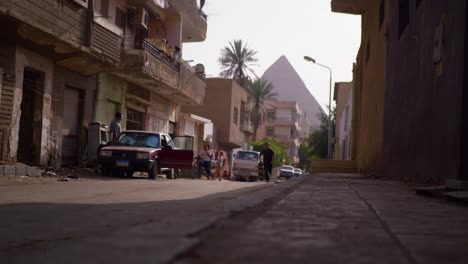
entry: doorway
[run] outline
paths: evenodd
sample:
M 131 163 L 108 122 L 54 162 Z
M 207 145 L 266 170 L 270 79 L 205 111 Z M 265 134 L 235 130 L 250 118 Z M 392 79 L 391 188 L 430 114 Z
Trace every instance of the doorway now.
M 19 134 L 17 156 L 17 161 L 27 164 L 38 164 L 40 161 L 41 139 L 43 102 L 44 84 L 44 73 L 27 67 L 24 70 L 21 106 L 20 105 L 21 112 L 19 128 Z
M 81 112 L 81 108 L 82 96 L 80 90 L 72 88 L 66 87 L 64 90 L 64 97 L 63 101 L 64 105 L 64 113 L 62 135 L 62 146 L 61 151 L 62 159 L 62 163 L 66 165 L 76 165 L 78 161 L 77 157 L 78 155 L 78 146 L 81 118 L 80 119 Z

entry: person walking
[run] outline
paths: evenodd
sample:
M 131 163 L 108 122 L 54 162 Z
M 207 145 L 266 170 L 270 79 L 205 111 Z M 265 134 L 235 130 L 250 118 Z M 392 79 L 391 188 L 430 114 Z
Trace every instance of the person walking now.
M 265 178 L 267 183 L 270 181 L 270 178 L 272 174 L 273 164 L 276 158 L 274 151 L 270 148 L 270 145 L 267 141 L 264 145 L 264 149 L 260 152 L 260 157 L 263 157 L 263 162 Z
M 115 119 L 110 123 L 110 128 L 109 132 L 110 140 L 112 143 L 112 144 L 116 144 L 117 143 L 121 133 L 121 125 L 120 123 L 122 119 L 122 114 L 119 112 L 118 111 L 115 115 Z
M 211 164 L 213 157 L 213 152 L 208 144 L 207 143 L 204 147 L 203 151 L 199 155 L 201 159 L 202 165 L 204 169 L 208 179 L 211 180 Z
M 223 151 L 220 150 L 218 154 L 218 157 L 216 165 L 216 177 L 219 177 L 219 181 L 222 181 L 224 173 L 225 156 Z

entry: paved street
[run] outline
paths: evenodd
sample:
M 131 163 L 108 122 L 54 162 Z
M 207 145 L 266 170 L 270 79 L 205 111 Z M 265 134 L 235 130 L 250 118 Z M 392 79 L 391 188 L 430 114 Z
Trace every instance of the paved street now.
M 277 184 L 208 181 L 202 180 L 169 180 L 123 179 L 58 182 L 49 181 L 24 184 L 18 183 L 0 185 L 0 234 L 0 263 L 267 263 L 466 263 L 468 239 L 468 211 L 465 207 L 441 200 L 415 195 L 412 187 L 400 182 L 370 179 L 357 176 L 335 174 L 306 176 Z
M 298 180 L 280 184 L 248 183 L 225 181 L 187 180 L 182 179 L 178 180 L 119 179 L 95 180 L 86 179 L 76 181 L 62 182 L 49 178 L 49 179 L 30 181 L 33 183 L 9 182 L 0 185 L 0 263 L 163 263 L 199 242 L 195 234 L 213 224 L 216 220 L 226 217 L 231 213 L 259 203 L 263 200 L 279 193 L 298 182 Z
M 200 246 L 181 257 L 176 263 L 338 263 L 419 263 L 423 264 L 442 263 L 468 263 L 468 211 L 466 207 L 457 206 L 446 201 L 417 196 L 412 189 L 403 183 L 336 175 L 315 175 L 305 179 L 298 187 L 280 200 L 265 207 L 257 207 L 220 224 L 215 228 L 202 234 L 203 239 Z

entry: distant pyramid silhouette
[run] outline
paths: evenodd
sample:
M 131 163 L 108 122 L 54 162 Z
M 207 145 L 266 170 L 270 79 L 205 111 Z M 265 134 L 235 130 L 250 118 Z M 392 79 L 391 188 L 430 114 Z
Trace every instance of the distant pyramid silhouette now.
M 286 57 L 283 54 L 279 59 L 268 68 L 263 75 L 262 79 L 270 81 L 274 87 L 274 92 L 278 93 L 277 99 L 281 101 L 296 101 L 302 110 L 302 111 L 306 113 L 311 128 L 318 128 L 320 125 L 320 121 L 317 115 L 321 112 L 323 112 L 322 108 L 306 86 L 304 82 Z

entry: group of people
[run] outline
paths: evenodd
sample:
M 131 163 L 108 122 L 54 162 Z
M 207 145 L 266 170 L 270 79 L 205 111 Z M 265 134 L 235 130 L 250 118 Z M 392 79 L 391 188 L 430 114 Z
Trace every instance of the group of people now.
M 213 162 L 215 162 L 215 177 L 222 181 L 225 173 L 229 171 L 228 159 L 226 154 L 223 150 L 214 151 L 209 144 L 205 144 L 202 151 L 200 152 L 199 157 L 201 164 L 200 164 L 204 170 L 207 177 L 210 181 L 212 179 L 212 175 L 211 170 Z

